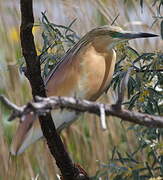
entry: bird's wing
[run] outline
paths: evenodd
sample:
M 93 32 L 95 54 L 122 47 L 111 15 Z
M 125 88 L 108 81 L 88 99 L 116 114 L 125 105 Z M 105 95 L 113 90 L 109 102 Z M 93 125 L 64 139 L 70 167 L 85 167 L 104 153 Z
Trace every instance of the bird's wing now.
M 69 58 L 73 56 L 71 52 L 69 52 L 68 56 L 63 59 L 52 72 L 48 78 L 46 80 L 45 85 L 47 96 L 72 96 L 72 92 L 73 88 L 75 91 L 75 84 L 77 79 L 76 72 L 74 72 L 78 69 L 72 67 L 71 64 L 72 59 Z M 24 116 L 22 122 L 20 123 L 12 142 L 11 147 L 11 154 L 16 155 L 21 153 L 31 144 L 42 137 L 42 132 L 40 126 L 39 121 L 37 116 L 33 114 L 29 114 Z M 62 126 L 62 121 L 58 123 L 58 119 L 62 119 L 59 117 L 69 117 L 69 121 L 70 121 L 76 117 L 74 114 L 68 114 L 64 112 L 63 111 L 63 116 L 59 116 L 62 113 L 54 112 L 54 110 L 52 114 L 54 119 L 55 116 L 55 121 L 56 128 L 62 129 L 59 127 Z

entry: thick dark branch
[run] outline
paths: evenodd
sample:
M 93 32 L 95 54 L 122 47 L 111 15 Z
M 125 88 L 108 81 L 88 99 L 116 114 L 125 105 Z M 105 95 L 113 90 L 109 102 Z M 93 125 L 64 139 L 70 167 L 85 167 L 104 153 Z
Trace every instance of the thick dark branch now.
M 38 58 L 37 59 L 36 47 L 35 49 L 34 38 L 32 32 L 33 25 L 34 21 L 33 14 L 32 0 L 21 0 L 21 22 L 20 33 L 22 52 L 26 62 L 27 68 L 25 74 L 26 76 L 29 80 L 31 85 L 33 97 L 34 97 L 37 95 L 41 96 L 46 97 L 46 94 L 44 88 L 44 83 L 41 77 L 40 62 Z
M 46 94 L 43 81 L 41 77 L 40 62 L 39 58 L 37 56 L 36 50 L 34 42 L 34 38 L 32 32 L 33 25 L 34 21 L 33 13 L 32 0 L 20 0 L 21 10 L 21 24 L 20 33 L 22 50 L 26 63 L 27 66 L 25 74 L 29 81 L 32 89 L 32 94 L 35 101 L 35 96 L 47 97 L 46 96 Z M 80 175 L 78 168 L 76 168 L 65 149 L 60 137 L 57 133 L 52 119 L 50 114 L 45 115 L 47 116 L 40 115 L 39 118 L 41 126 L 41 128 L 46 139 L 48 144 L 48 146 L 53 156 L 55 157 L 56 163 L 60 169 L 64 179 L 67 180 L 76 180 Z
M 116 106 L 112 105 L 103 104 L 95 102 L 88 101 L 86 100 L 82 100 L 70 97 L 50 97 L 46 98 L 36 97 L 37 102 L 32 102 L 20 108 L 23 109 L 22 114 L 23 115 L 30 111 L 38 114 L 42 114 L 47 112 L 51 110 L 52 109 L 57 109 L 61 108 L 61 109 L 65 108 L 70 110 L 74 110 L 78 112 L 87 112 L 95 114 L 99 116 L 101 116 L 100 107 L 103 106 L 105 113 L 106 117 L 107 116 L 111 115 L 119 118 L 125 121 L 126 121 L 142 125 L 149 127 L 152 127 L 163 128 L 163 117 L 159 116 L 156 116 L 138 112 L 126 110 L 122 108 L 118 109 Z M 13 105 L 10 108 L 15 111 L 17 111 L 16 110 Z M 9 101 L 8 99 L 7 102 Z

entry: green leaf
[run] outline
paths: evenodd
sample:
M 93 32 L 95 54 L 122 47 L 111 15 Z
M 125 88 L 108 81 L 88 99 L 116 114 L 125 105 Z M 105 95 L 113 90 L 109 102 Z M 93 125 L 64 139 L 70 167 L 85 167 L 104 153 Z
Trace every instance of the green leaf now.
M 132 97 L 129 103 L 129 105 L 128 109 L 131 110 L 133 108 L 136 101 L 139 97 L 140 93 L 138 93 Z
M 138 52 L 136 50 L 129 46 L 126 46 L 127 49 L 135 55 L 139 57 L 140 56 Z
M 122 157 L 120 152 L 116 151 L 119 158 L 119 161 L 124 165 L 125 162 L 124 161 Z

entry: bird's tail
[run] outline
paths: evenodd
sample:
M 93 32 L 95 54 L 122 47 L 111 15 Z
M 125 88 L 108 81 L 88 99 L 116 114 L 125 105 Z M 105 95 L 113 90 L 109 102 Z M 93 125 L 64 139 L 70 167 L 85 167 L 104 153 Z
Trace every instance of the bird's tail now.
M 13 155 L 17 155 L 22 153 L 29 145 L 33 143 L 39 139 L 43 136 L 38 119 L 36 115 L 32 114 L 29 114 L 24 116 L 21 123 L 20 123 L 13 140 L 11 146 L 11 154 Z
M 11 147 L 11 154 L 13 155 L 17 155 L 23 153 L 28 146 L 32 144 L 43 136 L 39 121 L 37 116 L 33 114 L 28 114 L 24 116 L 17 130 L 12 142 Z M 61 112 L 60 110 L 56 110 L 51 112 L 53 119 L 55 118 L 55 126 L 58 132 L 60 132 L 60 131 L 68 126 L 73 123 L 73 122 L 76 118 L 78 116 L 75 112 L 71 111 L 65 110 Z

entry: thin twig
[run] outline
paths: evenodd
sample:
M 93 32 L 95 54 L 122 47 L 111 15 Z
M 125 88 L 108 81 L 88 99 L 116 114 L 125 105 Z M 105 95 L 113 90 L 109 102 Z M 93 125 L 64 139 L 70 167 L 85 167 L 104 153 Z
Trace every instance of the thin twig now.
M 107 128 L 106 122 L 105 109 L 104 104 L 101 104 L 100 107 L 100 122 L 102 130 L 106 130 Z
M 163 72 L 163 69 L 155 69 L 145 70 L 137 69 L 134 71 L 139 72 Z
M 8 120 L 11 121 L 18 117 L 20 118 L 24 112 L 24 107 L 19 107 L 7 99 L 5 96 L 1 95 L 0 96 L 0 101 L 8 107 L 6 108 L 13 110 L 13 111 L 10 116 Z
M 20 0 L 21 18 L 20 36 L 21 42 L 22 52 L 25 59 L 26 65 L 26 72 L 25 74 L 29 81 L 32 89 L 32 93 L 34 101 L 36 100 L 35 97 L 36 96 L 46 97 L 46 94 L 42 77 L 41 78 L 40 58 L 37 57 L 36 46 L 35 48 L 34 38 L 32 32 L 32 28 L 34 23 L 33 8 L 33 1 L 31 0 Z M 64 179 L 65 180 L 75 180 L 80 179 L 80 171 L 74 164 L 65 148 L 59 135 L 56 130 L 54 123 L 50 114 L 51 113 L 47 113 L 46 116 L 40 115 L 39 114 L 39 119 L 41 127 L 43 134 L 47 141 L 48 146 L 52 155 L 55 159 L 56 163 L 60 170 Z M 32 103 L 29 103 L 26 108 L 26 110 L 29 109 L 35 110 L 33 106 L 32 108 Z M 84 180 L 88 179 L 87 175 Z
M 5 96 L 1 95 L 0 96 L 0 101 L 4 104 L 10 109 L 15 110 L 16 113 L 17 111 L 17 115 L 22 114 L 23 110 L 23 108 L 19 107 L 7 99 Z
M 118 18 L 120 14 L 118 12 L 118 14 L 113 20 L 111 24 L 111 26 L 113 26 L 115 22 Z

